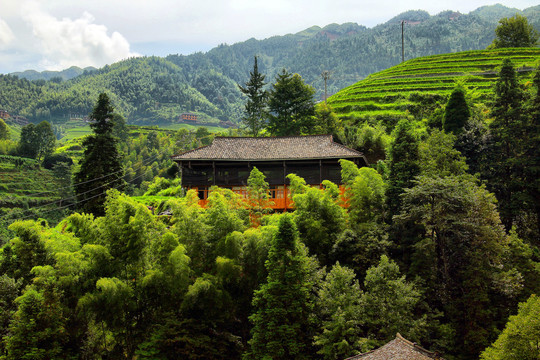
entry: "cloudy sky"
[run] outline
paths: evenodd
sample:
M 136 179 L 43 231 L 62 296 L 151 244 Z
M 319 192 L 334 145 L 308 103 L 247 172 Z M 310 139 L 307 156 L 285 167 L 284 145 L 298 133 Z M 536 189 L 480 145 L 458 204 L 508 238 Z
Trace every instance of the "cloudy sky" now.
M 263 39 L 271 36 L 297 32 L 313 25 L 324 26 L 333 23 L 353 22 L 370 27 L 386 21 L 404 11 L 422 9 L 433 15 L 445 10 L 453 10 L 467 13 L 483 5 L 491 5 L 497 2 L 509 7 L 522 9 L 539 4 L 540 0 L 315 0 L 40 0 L 0 0 L 0 74 L 30 69 L 39 70 L 60 70 L 75 65 L 81 67 L 91 66 L 100 67 L 131 56 L 146 55 L 188 54 L 198 51 L 206 51 L 222 43 L 232 44 L 252 37 Z

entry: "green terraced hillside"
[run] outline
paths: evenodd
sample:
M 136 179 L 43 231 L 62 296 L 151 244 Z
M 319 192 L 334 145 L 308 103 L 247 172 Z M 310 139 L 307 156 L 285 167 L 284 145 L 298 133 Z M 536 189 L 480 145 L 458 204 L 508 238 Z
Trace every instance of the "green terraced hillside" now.
M 455 86 L 457 80 L 462 80 L 467 88 L 475 90 L 481 100 L 486 99 L 491 92 L 503 59 L 510 58 L 521 77 L 530 77 L 532 73 L 540 64 L 540 48 L 511 48 L 505 49 L 471 51 L 423 57 L 410 60 L 388 69 L 374 74 L 363 80 L 342 90 L 329 98 L 328 102 L 340 118 L 347 120 L 358 120 L 370 117 L 400 117 L 413 114 L 420 104 L 432 102 L 446 102 L 447 97 Z
M 2 155 L 0 158 L 0 227 L 4 227 L 15 219 L 24 219 L 33 215 L 35 211 L 46 212 L 57 209 L 60 204 L 56 203 L 60 198 L 58 189 L 59 190 L 60 185 L 53 175 L 52 171 L 40 168 L 39 164 L 36 160 Z M 0 232 L 5 229 L 0 229 Z
M 1 155 L 0 158 L 0 207 L 17 207 L 22 204 L 23 200 L 30 206 L 37 206 L 55 199 L 57 185 L 51 171 L 40 168 L 38 160 Z M 54 194 L 51 198 L 51 193 Z

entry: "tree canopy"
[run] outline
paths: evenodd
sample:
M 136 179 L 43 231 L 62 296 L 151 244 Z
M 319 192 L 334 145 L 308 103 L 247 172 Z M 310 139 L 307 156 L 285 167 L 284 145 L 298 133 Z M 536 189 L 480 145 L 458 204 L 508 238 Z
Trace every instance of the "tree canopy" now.
M 241 92 L 248 97 L 247 101 L 245 105 L 244 116 L 242 120 L 249 132 L 253 136 L 257 136 L 264 127 L 265 125 L 267 114 L 267 100 L 268 92 L 264 89 L 265 83 L 265 75 L 261 74 L 258 69 L 258 61 L 257 56 L 255 56 L 253 69 L 250 73 L 250 79 L 245 85 L 245 87 L 238 85 Z
M 85 138 L 83 145 L 85 148 L 83 157 L 80 163 L 80 168 L 74 177 L 75 183 L 75 190 L 80 209 L 84 211 L 97 215 L 104 215 L 104 204 L 107 190 L 114 188 L 121 188 L 123 184 L 123 171 L 119 153 L 117 147 L 117 140 L 112 134 L 114 124 L 113 119 L 114 117 L 113 108 L 106 93 L 101 93 L 93 111 L 89 117 L 94 121 L 90 124 L 95 134 Z
M 540 34 L 528 21 L 526 17 L 518 14 L 517 14 L 512 17 L 504 18 L 499 20 L 499 24 L 495 30 L 496 37 L 490 47 L 491 48 L 525 47 L 533 47 L 537 45 Z
M 313 124 L 313 118 L 315 111 L 313 96 L 315 92 L 314 88 L 309 85 L 305 84 L 300 75 L 290 73 L 284 69 L 276 77 L 276 81 L 270 91 L 268 105 L 270 113 L 269 116 L 268 129 L 271 134 L 277 136 L 298 135 L 311 133 Z

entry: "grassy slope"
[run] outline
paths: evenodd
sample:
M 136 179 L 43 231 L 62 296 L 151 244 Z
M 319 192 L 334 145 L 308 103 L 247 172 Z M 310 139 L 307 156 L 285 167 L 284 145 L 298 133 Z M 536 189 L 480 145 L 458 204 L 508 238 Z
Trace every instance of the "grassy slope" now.
M 51 171 L 39 167 L 38 161 L 26 159 L 24 164 L 18 167 L 8 160 L 9 157 L 0 157 L 0 218 L 12 209 L 17 208 L 24 209 L 40 207 L 59 199 L 57 191 L 58 185 Z
M 437 96 L 443 98 L 449 95 L 452 90 L 456 85 L 456 81 L 461 81 L 470 89 L 475 89 L 481 99 L 486 99 L 487 95 L 491 93 L 498 69 L 504 58 L 510 58 L 521 76 L 530 76 L 533 69 L 538 67 L 540 63 L 540 48 L 520 48 L 515 49 L 481 50 L 430 56 L 413 59 L 383 71 L 376 73 L 361 81 L 344 89 L 328 99 L 328 103 L 332 106 L 339 117 L 351 120 L 365 118 L 371 116 L 405 116 L 417 100 L 423 96 Z

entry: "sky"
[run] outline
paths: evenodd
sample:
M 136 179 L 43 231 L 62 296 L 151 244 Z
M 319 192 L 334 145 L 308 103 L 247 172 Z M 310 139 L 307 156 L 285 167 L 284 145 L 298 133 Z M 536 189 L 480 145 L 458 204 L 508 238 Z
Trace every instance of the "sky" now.
M 498 3 L 521 10 L 539 4 L 540 0 L 307 0 L 39 0 L 0 0 L 0 74 L 28 70 L 60 70 L 75 66 L 83 68 L 89 66 L 100 67 L 131 57 L 145 55 L 189 54 L 199 51 L 205 52 L 220 44 L 232 44 L 252 38 L 263 39 L 273 36 L 299 32 L 314 25 L 323 27 L 332 23 L 354 22 L 369 27 L 382 23 L 407 10 L 426 10 L 432 15 L 447 10 L 458 11 L 465 14 L 481 6 Z

